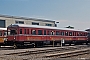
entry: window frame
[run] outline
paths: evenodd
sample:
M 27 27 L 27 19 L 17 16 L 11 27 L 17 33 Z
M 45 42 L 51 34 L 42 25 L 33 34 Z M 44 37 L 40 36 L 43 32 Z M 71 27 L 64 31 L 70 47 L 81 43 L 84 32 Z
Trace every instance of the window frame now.
M 19 29 L 19 34 L 22 34 L 23 30 L 22 32 L 22 29 Z
M 37 29 L 38 33 L 37 35 L 43 35 L 43 30 L 38 30 Z M 39 34 L 39 32 L 40 32 L 40 33 Z
M 31 29 L 31 35 L 37 35 L 36 30 L 37 29 Z M 34 33 L 34 31 L 35 31 L 35 32 Z

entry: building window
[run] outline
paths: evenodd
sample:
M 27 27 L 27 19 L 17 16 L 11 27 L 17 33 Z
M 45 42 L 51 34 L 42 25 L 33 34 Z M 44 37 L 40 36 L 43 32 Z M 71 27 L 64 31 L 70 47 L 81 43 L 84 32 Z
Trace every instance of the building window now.
M 46 26 L 52 26 L 52 24 L 46 24 Z
M 24 24 L 24 21 L 15 21 L 16 24 Z
M 40 24 L 36 22 L 32 22 L 32 25 L 38 25 Z
M 19 24 L 19 21 L 15 21 L 16 24 Z
M 5 20 L 0 20 L 0 27 L 6 28 L 5 27 Z
M 19 24 L 24 24 L 24 21 L 19 21 Z

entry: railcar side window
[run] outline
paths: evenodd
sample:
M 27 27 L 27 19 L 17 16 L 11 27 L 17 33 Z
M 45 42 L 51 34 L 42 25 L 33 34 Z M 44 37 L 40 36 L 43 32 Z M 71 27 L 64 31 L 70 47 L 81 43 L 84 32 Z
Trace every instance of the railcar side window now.
M 72 36 L 72 32 L 69 32 L 69 36 Z
M 75 35 L 73 36 L 77 36 L 77 32 L 72 33 Z
M 85 33 L 82 35 L 85 36 Z
M 50 35 L 54 35 L 55 34 L 54 31 L 53 32 L 52 30 Z
M 86 36 L 84 32 L 83 36 Z
M 7 35 L 10 35 L 10 30 L 8 30 L 7 33 Z
M 24 31 L 24 34 L 26 34 L 26 28 Z
M 84 33 L 82 33 L 82 36 L 84 36 Z
M 47 31 L 47 35 L 50 35 L 50 31 L 48 29 Z
M 68 32 L 65 32 L 65 35 L 68 36 Z
M 17 34 L 16 30 L 10 30 L 10 35 L 14 35 Z
M 64 36 L 64 32 L 61 32 L 61 35 Z
M 20 29 L 20 34 L 22 34 L 22 29 Z
M 36 30 L 31 30 L 31 34 L 34 35 L 36 35 Z
M 80 33 L 78 33 L 77 36 L 80 36 Z
M 90 33 L 88 33 L 87 36 L 90 37 Z M 85 35 L 86 37 L 86 32 Z
M 27 29 L 27 34 L 29 34 L 29 29 Z
M 4 32 L 4 36 L 8 35 L 7 34 L 7 32 Z
M 82 33 L 80 33 L 80 36 L 82 36 Z
M 56 31 L 56 35 L 60 35 L 59 31 Z
M 73 35 L 74 37 L 75 35 L 74 31 L 73 33 L 72 31 Z
M 38 35 L 42 35 L 42 30 L 38 30 Z
M 89 35 L 87 33 L 85 33 L 85 36 Z M 90 34 L 90 33 L 89 34 Z
M 44 30 L 44 35 L 46 35 L 46 30 Z

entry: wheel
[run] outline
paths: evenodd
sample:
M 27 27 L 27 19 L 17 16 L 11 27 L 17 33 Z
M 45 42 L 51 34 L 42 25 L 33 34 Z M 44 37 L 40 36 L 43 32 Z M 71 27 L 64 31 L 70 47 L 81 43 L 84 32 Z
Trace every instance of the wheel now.
M 65 46 L 65 43 L 62 43 L 62 46 Z
M 71 43 L 68 44 L 71 46 Z
M 86 45 L 88 45 L 88 42 L 86 42 Z

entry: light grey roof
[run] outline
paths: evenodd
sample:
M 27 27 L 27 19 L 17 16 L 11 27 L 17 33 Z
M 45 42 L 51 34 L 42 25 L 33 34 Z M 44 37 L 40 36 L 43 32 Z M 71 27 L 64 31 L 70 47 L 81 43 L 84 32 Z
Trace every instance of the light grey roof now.
M 60 30 L 64 30 L 77 31 L 86 32 L 88 31 L 80 30 L 73 29 L 65 28 L 60 28 L 56 27 L 44 26 L 32 25 L 19 24 L 12 24 L 9 26 L 8 27 L 14 26 L 25 27 L 38 28 L 49 29 Z
M 51 22 L 55 23 L 55 21 L 47 19 L 44 19 L 32 18 L 23 17 L 15 16 L 4 15 L 0 15 L 0 17 L 11 18 L 19 19 L 30 20 L 40 21 L 47 22 Z

